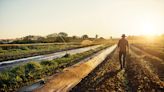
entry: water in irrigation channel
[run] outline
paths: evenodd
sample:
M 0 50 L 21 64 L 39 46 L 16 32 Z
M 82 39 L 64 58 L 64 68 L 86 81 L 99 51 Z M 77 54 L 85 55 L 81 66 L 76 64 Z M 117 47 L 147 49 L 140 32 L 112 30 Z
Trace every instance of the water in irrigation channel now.
M 13 67 L 17 66 L 18 65 L 26 63 L 32 61 L 36 61 L 49 60 L 53 60 L 54 59 L 63 57 L 66 53 L 66 51 L 60 51 L 62 52 L 51 53 L 53 54 L 41 55 L 31 57 L 25 58 L 14 60 L 0 62 L 0 72 L 10 68 Z M 81 53 L 87 51 L 91 49 L 94 49 L 101 46 L 102 45 L 95 45 L 97 46 L 92 46 L 81 48 L 69 50 L 67 50 L 67 54 L 68 53 L 72 55 L 72 54 Z

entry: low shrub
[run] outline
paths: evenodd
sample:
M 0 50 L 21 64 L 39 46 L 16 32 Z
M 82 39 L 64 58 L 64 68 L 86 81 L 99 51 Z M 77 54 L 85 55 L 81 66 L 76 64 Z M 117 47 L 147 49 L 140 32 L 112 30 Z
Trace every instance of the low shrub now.
M 39 63 L 43 66 L 58 66 L 58 63 L 57 62 L 49 61 L 42 61 Z

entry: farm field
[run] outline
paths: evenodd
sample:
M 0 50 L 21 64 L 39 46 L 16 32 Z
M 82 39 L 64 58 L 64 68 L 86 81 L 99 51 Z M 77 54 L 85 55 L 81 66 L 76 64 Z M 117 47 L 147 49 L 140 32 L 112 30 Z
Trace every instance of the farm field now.
M 93 49 L 93 50 L 103 45 L 94 45 L 92 46 L 88 46 L 77 48 L 66 50 L 52 53 L 43 55 L 32 56 L 30 57 L 13 60 L 11 60 L 0 62 L 0 72 L 5 70 L 8 69 L 13 68 L 11 67 L 19 66 L 19 65 L 27 63 L 31 61 L 39 62 L 45 60 L 43 61 L 49 60 L 53 60 L 57 58 L 60 58 L 66 55 L 67 54 L 71 54 L 71 55 L 84 52 L 89 50 Z
M 152 45 L 142 44 L 135 43 L 131 44 L 130 45 L 130 51 L 127 55 L 126 63 L 126 67 L 122 70 L 121 71 L 120 66 L 118 58 L 118 52 L 117 48 L 110 54 L 107 56 L 105 60 L 101 63 L 92 71 L 76 85 L 71 89 L 68 91 L 73 92 L 94 92 L 111 92 L 115 91 L 120 92 L 148 92 L 146 91 L 153 92 L 163 92 L 164 88 L 164 59 L 158 56 L 159 55 L 153 54 L 159 52 L 153 49 L 155 48 L 150 46 Z M 19 89 L 24 86 L 27 87 L 38 81 L 43 80 L 45 81 L 51 79 L 54 75 L 64 71 L 62 70 L 77 63 L 82 60 L 87 58 L 88 57 L 95 57 L 94 54 L 114 44 L 114 43 L 106 45 L 103 45 L 99 47 L 94 50 L 84 51 L 86 52 L 79 53 L 65 57 L 59 58 L 54 60 L 37 62 L 30 62 L 26 64 L 19 66 L 18 66 L 7 71 L 1 72 L 0 76 L 1 80 L 1 84 L 2 88 L 1 91 L 15 91 Z M 163 48 L 162 46 L 158 45 L 156 48 Z M 148 51 L 151 50 L 155 52 L 153 52 L 154 53 Z M 29 72 L 23 72 L 25 71 L 23 70 L 27 71 Z M 43 85 L 44 87 L 44 84 L 40 84 Z M 162 52 L 161 55 L 163 55 Z M 12 85 L 15 84 L 15 86 Z
M 38 80 L 40 79 L 47 78 L 49 76 L 58 72 L 61 72 L 64 68 L 72 65 L 80 61 L 81 60 L 86 58 L 89 57 L 95 53 L 99 52 L 99 51 L 108 47 L 112 45 L 113 44 L 108 44 L 110 45 L 104 45 L 92 50 L 92 49 L 88 51 L 83 52 L 68 56 L 69 57 L 64 57 L 53 60 L 47 61 L 41 61 L 40 63 L 36 62 L 30 62 L 20 66 L 17 66 L 9 70 L 4 71 L 0 73 L 1 85 L 1 91 L 14 91 L 18 90 L 18 88 L 22 87 L 29 84 L 34 83 Z M 13 85 L 14 83 L 14 87 Z
M 0 0 L 0 92 L 164 92 L 164 0 Z
M 48 43 L 50 44 L 44 43 L 46 44 L 4 44 L 0 45 L 0 62 L 4 61 L 17 59 L 22 58 L 33 56 L 48 54 L 61 51 L 66 50 L 68 50 L 78 48 L 89 46 L 89 45 L 72 44 L 64 45 L 66 44 L 58 44 Z
M 122 70 L 121 71 L 118 56 L 118 52 L 117 48 L 110 54 L 107 56 L 105 60 L 101 63 L 92 71 L 76 85 L 68 91 L 73 92 L 101 92 L 99 91 L 106 92 L 111 92 L 115 91 L 120 92 L 148 92 L 146 91 L 153 92 L 162 92 L 164 89 L 164 70 L 163 49 L 163 45 L 159 44 L 155 45 L 151 43 L 147 44 L 141 43 L 130 43 L 130 51 L 127 55 L 126 63 L 126 67 Z M 60 74 L 66 68 L 72 66 L 82 60 L 84 60 L 90 57 L 97 57 L 93 55 L 95 54 L 101 51 L 101 50 L 111 46 L 116 43 L 116 41 L 114 42 L 109 44 L 105 44 L 100 46 L 95 49 L 91 49 L 88 51 L 83 52 L 71 55 L 67 57 L 63 57 L 52 60 L 48 60 L 39 62 L 30 62 L 10 69 L 2 72 L 0 73 L 1 85 L 1 91 L 12 91 L 23 90 L 27 87 L 32 87 L 32 85 L 36 83 L 41 83 L 37 81 L 43 80 L 46 84 L 46 81 L 52 78 L 56 74 Z M 80 48 L 83 46 L 79 45 L 71 45 L 70 48 Z M 91 45 L 86 45 L 83 47 L 89 46 Z M 44 84 L 40 84 L 38 85 L 43 85 L 44 87 Z M 15 86 L 12 85 L 14 84 Z
M 160 58 L 164 60 L 164 46 L 161 41 L 161 44 L 157 43 L 152 43 L 142 44 L 144 43 L 132 44 L 132 45 L 141 49 L 142 50 L 146 51 L 148 53 Z
M 151 54 L 146 54 L 146 52 L 135 47 L 131 46 L 130 53 L 129 55 L 128 53 L 126 64 L 126 68 L 122 70 L 120 70 L 120 67 L 118 57 L 118 52 L 116 51 L 112 54 L 108 56 L 108 58 L 93 71 L 77 85 L 70 91 L 72 92 L 85 92 L 83 91 L 92 92 L 117 92 L 163 92 L 164 88 L 164 83 L 163 79 L 164 75 L 164 61 L 155 56 L 149 55 Z

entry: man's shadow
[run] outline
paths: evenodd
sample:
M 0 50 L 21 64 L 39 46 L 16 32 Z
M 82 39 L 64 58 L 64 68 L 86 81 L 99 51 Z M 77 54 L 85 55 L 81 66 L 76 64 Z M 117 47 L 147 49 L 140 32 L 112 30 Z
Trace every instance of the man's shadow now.
M 117 75 L 121 70 L 120 68 L 119 70 L 111 71 L 106 73 L 102 76 L 98 78 L 95 84 L 95 86 L 101 85 L 104 81 Z

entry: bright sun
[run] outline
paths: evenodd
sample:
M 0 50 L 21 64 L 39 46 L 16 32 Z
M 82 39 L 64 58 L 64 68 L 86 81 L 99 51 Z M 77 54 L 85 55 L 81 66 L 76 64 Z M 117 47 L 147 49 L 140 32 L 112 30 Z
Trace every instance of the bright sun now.
M 144 24 L 142 33 L 143 35 L 152 36 L 157 34 L 155 30 L 154 31 L 154 26 L 149 23 L 145 23 L 147 24 Z
M 146 23 L 142 25 L 144 26 L 143 27 L 142 36 L 143 34 L 146 38 L 148 42 L 153 42 L 155 38 L 155 36 L 159 34 L 158 31 L 155 30 L 155 25 L 154 25 L 150 23 Z

